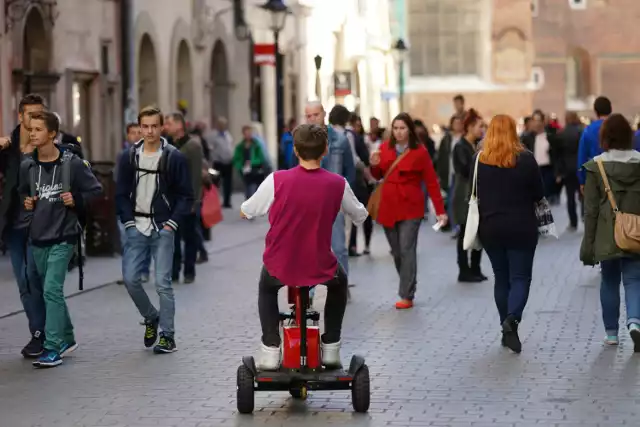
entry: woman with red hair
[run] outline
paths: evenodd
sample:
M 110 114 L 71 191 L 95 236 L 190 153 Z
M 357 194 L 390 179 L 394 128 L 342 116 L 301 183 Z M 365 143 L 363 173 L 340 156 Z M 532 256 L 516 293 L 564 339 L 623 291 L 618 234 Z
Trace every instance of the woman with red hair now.
M 492 118 L 484 140 L 482 150 L 478 155 L 477 182 L 477 195 L 480 218 L 478 233 L 479 239 L 491 262 L 495 278 L 494 296 L 502 328 L 502 344 L 518 354 L 521 350 L 521 344 L 518 333 L 518 327 L 527 302 L 531 283 L 534 256 L 538 241 L 538 223 L 534 205 L 544 197 L 544 189 L 538 165 L 532 153 L 525 149 L 519 140 L 514 119 L 506 115 L 499 115 Z
M 469 203 L 470 183 L 470 177 L 473 167 L 477 144 L 483 135 L 483 120 L 474 109 L 470 109 L 465 115 L 463 122 L 463 135 L 453 149 L 452 162 L 455 175 L 452 202 L 452 211 L 454 223 L 459 225 L 459 232 L 457 238 L 457 261 L 459 268 L 458 282 L 475 283 L 484 281 L 488 278 L 482 274 L 480 265 L 482 250 L 465 251 L 463 247 L 464 236 Z
M 400 280 L 399 287 L 400 300 L 396 304 L 396 309 L 408 309 L 412 307 L 417 285 L 417 242 L 419 229 L 424 216 L 425 196 L 421 186 L 424 181 L 434 205 L 439 222 L 444 226 L 447 221 L 442 196 L 432 161 L 425 146 L 419 141 L 412 118 L 406 113 L 401 113 L 393 119 L 390 139 L 381 144 L 379 150 L 372 153 L 370 161 L 372 175 L 377 179 L 383 179 L 377 222 L 383 226 L 389 243 Z

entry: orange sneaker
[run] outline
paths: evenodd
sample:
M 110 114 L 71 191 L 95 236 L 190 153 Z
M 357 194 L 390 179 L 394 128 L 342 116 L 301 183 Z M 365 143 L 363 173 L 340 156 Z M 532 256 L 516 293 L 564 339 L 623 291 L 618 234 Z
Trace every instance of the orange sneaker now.
M 407 300 L 403 299 L 395 303 L 396 310 L 397 309 L 401 310 L 405 309 L 409 309 L 413 307 L 413 303 L 411 300 Z

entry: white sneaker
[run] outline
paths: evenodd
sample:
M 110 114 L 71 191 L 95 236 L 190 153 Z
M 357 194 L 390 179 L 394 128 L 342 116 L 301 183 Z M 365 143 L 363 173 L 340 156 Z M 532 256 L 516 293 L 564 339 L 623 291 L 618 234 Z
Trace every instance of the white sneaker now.
M 340 355 L 341 340 L 337 342 L 329 344 L 321 343 L 322 360 L 322 364 L 326 367 L 333 367 L 337 368 L 342 367 Z
M 256 369 L 263 371 L 270 371 L 277 370 L 280 365 L 280 347 L 271 347 L 264 345 L 262 342 L 256 358 Z

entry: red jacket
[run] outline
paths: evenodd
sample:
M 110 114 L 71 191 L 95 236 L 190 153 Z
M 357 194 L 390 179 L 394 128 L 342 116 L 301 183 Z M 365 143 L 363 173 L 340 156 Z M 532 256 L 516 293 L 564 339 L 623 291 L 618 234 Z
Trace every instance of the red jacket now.
M 377 222 L 386 227 L 393 227 L 396 222 L 411 219 L 423 218 L 425 211 L 425 199 L 421 184 L 423 181 L 426 185 L 427 190 L 433 202 L 437 215 L 445 215 L 445 209 L 436 173 L 430 156 L 424 145 L 420 144 L 416 149 L 411 149 L 393 170 L 382 186 L 382 190 Z M 397 157 L 396 149 L 391 147 L 388 140 L 380 145 L 380 165 L 371 167 L 372 176 L 381 180 Z

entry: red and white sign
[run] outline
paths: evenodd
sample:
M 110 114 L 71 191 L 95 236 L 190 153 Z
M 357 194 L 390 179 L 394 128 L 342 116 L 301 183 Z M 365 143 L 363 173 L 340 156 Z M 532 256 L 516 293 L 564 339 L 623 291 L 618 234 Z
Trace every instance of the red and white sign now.
M 275 66 L 276 62 L 275 45 L 273 44 L 254 44 L 254 63 L 257 65 L 266 65 Z

